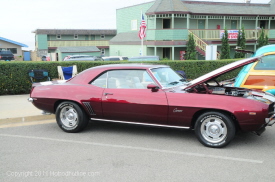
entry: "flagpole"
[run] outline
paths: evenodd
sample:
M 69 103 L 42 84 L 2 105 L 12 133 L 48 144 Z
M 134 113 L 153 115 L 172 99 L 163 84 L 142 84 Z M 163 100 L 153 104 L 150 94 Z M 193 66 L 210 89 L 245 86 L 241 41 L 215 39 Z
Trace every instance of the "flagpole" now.
M 144 17 L 142 11 L 141 12 L 141 21 L 140 25 L 139 36 L 141 40 L 140 57 L 141 56 L 143 56 L 143 50 L 144 38 L 146 35 L 146 23 L 144 19 Z
M 141 40 L 141 56 L 143 56 L 143 37 Z
M 141 56 L 143 56 L 143 41 L 144 37 L 142 35 L 141 44 Z M 141 9 L 141 18 L 142 16 L 143 18 L 143 14 L 142 13 L 143 13 Z

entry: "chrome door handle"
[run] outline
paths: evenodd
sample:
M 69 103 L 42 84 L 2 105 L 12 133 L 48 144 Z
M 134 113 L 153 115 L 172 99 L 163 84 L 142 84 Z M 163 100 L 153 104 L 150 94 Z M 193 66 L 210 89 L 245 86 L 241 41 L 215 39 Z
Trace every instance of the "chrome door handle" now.
M 111 95 L 113 95 L 113 93 L 104 93 L 104 96 Z

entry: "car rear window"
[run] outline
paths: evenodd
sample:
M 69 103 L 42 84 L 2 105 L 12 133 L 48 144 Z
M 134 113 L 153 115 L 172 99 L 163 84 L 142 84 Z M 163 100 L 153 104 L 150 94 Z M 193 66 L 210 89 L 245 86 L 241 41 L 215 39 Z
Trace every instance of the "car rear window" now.
M 259 62 L 255 65 L 254 70 L 275 70 L 275 55 L 269 55 L 264 57 L 263 56 L 262 61 L 257 61 Z

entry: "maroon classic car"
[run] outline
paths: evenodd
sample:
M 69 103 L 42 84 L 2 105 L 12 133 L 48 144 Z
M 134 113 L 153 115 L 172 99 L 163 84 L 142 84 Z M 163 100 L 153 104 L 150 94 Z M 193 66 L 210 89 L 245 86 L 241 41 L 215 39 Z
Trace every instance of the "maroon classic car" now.
M 29 100 L 39 109 L 43 110 L 48 113 L 55 113 L 58 126 L 66 132 L 78 132 L 85 128 L 90 120 L 103 121 L 164 127 L 194 129 L 196 135 L 199 141 L 204 145 L 210 147 L 224 147 L 231 141 L 238 130 L 243 131 L 252 131 L 259 135 L 264 131 L 266 126 L 274 124 L 274 105 L 275 97 L 268 93 L 243 88 L 227 87 L 218 83 L 215 78 L 226 72 L 247 64 L 257 61 L 262 56 L 259 56 L 234 62 L 218 69 L 194 80 L 187 82 L 168 66 L 164 65 L 128 64 L 104 65 L 91 68 L 82 72 L 68 81 L 50 82 L 43 82 L 37 85 L 33 85 Z

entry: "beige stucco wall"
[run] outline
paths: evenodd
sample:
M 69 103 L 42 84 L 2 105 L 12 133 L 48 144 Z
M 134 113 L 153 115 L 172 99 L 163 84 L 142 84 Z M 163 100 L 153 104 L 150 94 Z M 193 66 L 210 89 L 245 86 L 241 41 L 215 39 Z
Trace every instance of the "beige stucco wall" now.
M 34 61 L 42 61 L 41 57 L 39 57 L 37 56 L 37 52 L 35 51 L 31 51 L 31 60 Z

